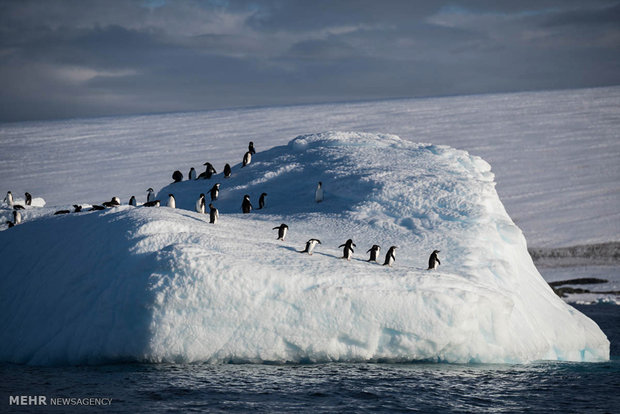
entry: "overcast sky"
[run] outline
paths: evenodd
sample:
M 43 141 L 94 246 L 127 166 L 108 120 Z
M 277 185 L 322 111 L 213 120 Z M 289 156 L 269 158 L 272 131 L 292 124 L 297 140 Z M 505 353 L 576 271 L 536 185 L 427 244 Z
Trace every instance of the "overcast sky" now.
M 601 86 L 620 84 L 620 1 L 592 0 L 483 0 L 475 1 L 361 0 L 220 0 L 206 1 L 179 0 L 50 0 L 0 0 L 0 121 L 61 118 L 288 104 Z

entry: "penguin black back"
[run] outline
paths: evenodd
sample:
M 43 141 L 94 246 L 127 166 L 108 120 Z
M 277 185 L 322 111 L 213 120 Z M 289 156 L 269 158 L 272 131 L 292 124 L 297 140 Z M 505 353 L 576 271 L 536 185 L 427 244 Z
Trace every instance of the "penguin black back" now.
M 183 180 L 183 174 L 178 170 L 177 170 L 173 172 L 172 177 L 175 183 L 180 182 Z

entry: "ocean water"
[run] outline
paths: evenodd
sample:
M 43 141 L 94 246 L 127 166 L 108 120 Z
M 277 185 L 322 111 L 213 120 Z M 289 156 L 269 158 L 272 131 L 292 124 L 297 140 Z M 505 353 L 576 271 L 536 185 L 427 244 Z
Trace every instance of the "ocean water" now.
M 383 363 L 347 363 L 272 365 L 238 364 L 213 365 L 207 364 L 122 364 L 101 366 L 35 367 L 6 364 L 0 364 L 0 412 L 113 412 L 127 413 L 142 412 L 161 413 L 181 410 L 185 412 L 285 412 L 301 411 L 336 412 L 495 412 L 539 412 L 612 413 L 620 411 L 620 307 L 612 305 L 576 305 L 578 309 L 596 321 L 611 341 L 612 361 L 600 363 L 539 362 L 521 365 L 489 365 L 422 363 L 397 364 Z M 47 405 L 10 405 L 10 396 L 45 396 Z M 68 405 L 50 405 L 54 402 Z

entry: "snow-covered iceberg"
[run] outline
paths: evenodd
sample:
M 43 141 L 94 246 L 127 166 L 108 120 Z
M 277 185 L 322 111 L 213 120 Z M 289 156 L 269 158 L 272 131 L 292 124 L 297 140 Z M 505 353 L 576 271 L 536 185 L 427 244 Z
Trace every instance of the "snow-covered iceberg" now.
M 218 173 L 209 180 L 186 181 L 163 188 L 157 195 L 163 202 L 169 193 L 175 194 L 178 209 L 121 206 L 104 211 L 53 216 L 51 210 L 0 234 L 0 332 L 0 361 L 36 364 L 73 364 L 130 361 L 213 362 L 429 361 L 515 363 L 542 360 L 600 361 L 609 359 L 609 342 L 597 325 L 557 297 L 538 273 L 528 253 L 522 232 L 510 219 L 498 197 L 489 163 L 462 150 L 427 144 L 413 144 L 392 135 L 332 132 L 297 137 L 287 145 L 257 153 L 247 167 L 235 165 L 230 179 Z M 221 183 L 220 198 L 213 203 L 220 209 L 220 222 L 210 225 L 208 216 L 192 211 L 199 194 L 207 192 L 216 181 Z M 398 246 L 394 267 L 365 262 L 371 245 L 380 244 L 384 255 L 390 245 Z M 264 209 L 241 215 L 242 195 L 249 194 L 256 208 L 260 193 L 268 193 Z M 340 245 L 350 238 L 356 245 L 353 261 L 342 260 Z M 313 256 L 298 253 L 310 237 L 321 241 Z M 426 271 L 429 253 L 441 250 L 439 270 Z M 290 226 L 286 241 L 277 240 L 274 228 L 282 222 Z M 314 203 L 314 191 L 319 180 L 324 184 L 325 201 Z

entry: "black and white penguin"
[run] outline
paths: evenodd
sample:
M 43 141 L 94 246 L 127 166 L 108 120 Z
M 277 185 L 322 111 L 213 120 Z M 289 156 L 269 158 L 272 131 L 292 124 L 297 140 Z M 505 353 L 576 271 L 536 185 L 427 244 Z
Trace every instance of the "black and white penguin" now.
M 318 203 L 322 202 L 324 194 L 323 193 L 322 182 L 318 182 L 318 184 L 315 193 L 315 201 Z
M 183 180 L 183 174 L 178 170 L 177 170 L 173 172 L 172 177 L 175 183 L 180 182 Z
M 345 244 L 340 245 L 339 248 L 344 246 L 343 253 L 343 259 L 347 259 L 349 262 L 351 259 L 352 255 L 354 252 L 352 246 L 356 247 L 356 246 L 351 239 L 348 239 L 345 243 Z
M 299 253 L 307 253 L 310 255 L 312 255 L 314 249 L 317 244 L 321 244 L 320 240 L 316 239 L 310 239 L 306 242 L 305 249 Z
M 135 196 L 131 196 L 131 197 L 128 204 L 135 207 L 136 205 L 137 207 L 137 202 Z
M 168 196 L 167 207 L 172 208 L 176 208 L 176 202 L 175 198 L 173 194 L 169 194 Z
M 242 165 L 242 167 L 244 167 L 249 164 L 251 163 L 251 161 L 252 155 L 250 151 L 247 151 L 244 155 Z
M 150 201 L 143 204 L 144 207 L 160 207 L 160 200 L 153 200 L 155 201 Z
M 431 254 L 429 258 L 429 265 L 427 270 L 430 270 L 437 269 L 438 265 L 441 264 L 437 254 L 441 251 L 438 250 L 434 250 Z
M 14 202 L 12 193 L 10 192 L 12 191 L 8 191 L 6 197 L 5 195 L 4 201 L 9 207 L 13 207 Z
M 231 175 L 232 171 L 230 165 L 227 163 L 224 167 L 224 176 L 225 178 L 229 178 Z
M 219 191 L 220 183 L 217 183 L 209 190 L 210 194 L 211 201 L 217 201 L 217 200 L 219 196 Z
M 196 172 L 194 168 L 192 166 L 188 174 L 188 179 L 191 180 L 195 180 L 196 178 Z
M 96 211 L 105 210 L 105 207 L 101 205 L 92 205 L 90 209 L 87 211 Z
M 397 248 L 397 246 L 391 246 L 386 254 L 385 260 L 383 264 L 384 266 L 388 266 L 391 267 L 395 260 L 395 251 Z
M 115 207 L 120 205 L 120 199 L 116 196 L 112 198 L 111 201 L 105 202 L 101 204 L 105 207 Z
M 265 204 L 265 198 L 267 195 L 268 194 L 263 192 L 260 196 L 259 201 L 259 205 L 258 209 L 260 209 L 264 208 Z
M 151 202 L 155 201 L 155 196 L 154 191 L 152 188 L 148 188 L 147 191 L 147 202 Z
M 22 216 L 20 212 L 15 210 L 13 212 L 14 221 L 13 219 L 14 225 L 22 224 Z
M 278 229 L 278 236 L 277 240 L 284 240 L 286 236 L 288 230 L 288 226 L 286 224 L 282 223 L 281 225 L 273 228 L 272 230 Z
M 244 195 L 244 197 L 241 208 L 244 214 L 250 213 L 253 208 L 253 207 L 250 201 L 250 196 L 248 195 Z
M 212 203 L 210 203 L 209 206 L 210 212 L 209 210 L 210 222 L 212 224 L 216 224 L 219 218 L 219 213 L 218 209 L 214 207 Z
M 30 193 L 26 192 L 25 195 L 25 203 L 27 206 L 31 206 L 32 204 L 32 197 Z
M 205 213 L 205 194 L 203 193 L 201 193 L 198 200 L 197 200 L 195 208 L 196 212 L 203 214 Z
M 368 260 L 366 261 L 371 262 L 373 261 L 376 262 L 379 254 L 380 252 L 380 246 L 378 245 L 374 245 L 366 252 L 371 254 L 370 255 L 370 256 Z
M 74 209 L 74 213 L 77 213 L 82 212 L 82 208 L 84 208 L 80 205 L 73 205 Z
M 254 143 L 251 141 L 250 140 L 248 147 L 248 153 L 249 151 L 251 155 L 254 155 L 256 153 L 254 147 Z
M 58 215 L 69 214 L 70 212 L 70 210 L 59 210 L 54 213 L 54 215 Z
M 209 179 L 211 178 L 213 174 L 216 174 L 216 171 L 212 164 L 208 162 L 207 162 L 203 164 L 205 167 L 205 171 L 198 176 L 198 178 Z
M 21 205 L 17 204 L 13 204 L 13 209 L 18 210 L 25 210 L 25 207 Z

